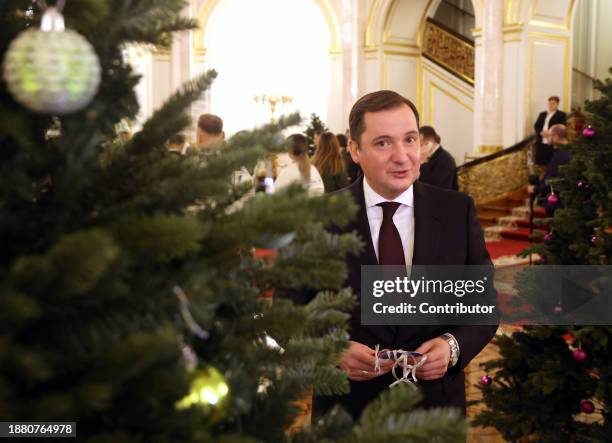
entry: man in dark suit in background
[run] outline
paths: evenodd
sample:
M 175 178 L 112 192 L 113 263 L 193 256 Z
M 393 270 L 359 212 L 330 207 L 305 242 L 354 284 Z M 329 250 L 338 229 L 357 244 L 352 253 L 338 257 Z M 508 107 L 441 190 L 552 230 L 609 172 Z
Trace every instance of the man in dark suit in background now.
M 419 131 L 420 132 L 421 154 L 421 163 L 419 180 L 424 183 L 447 189 L 458 190 L 458 184 L 455 161 L 451 154 L 440 145 L 441 139 L 432 126 L 422 126 Z
M 540 167 L 540 180 L 544 177 L 545 167 L 550 161 L 553 155 L 554 151 L 550 137 L 549 129 L 556 124 L 567 125 L 567 117 L 566 113 L 558 109 L 560 98 L 557 96 L 551 96 L 548 100 L 548 110 L 540 113 L 534 125 L 534 129 L 536 134 L 536 145 L 534 162 Z
M 418 113 L 413 103 L 393 91 L 379 91 L 364 96 L 355 103 L 350 114 L 350 150 L 353 160 L 361 166 L 364 175 L 349 187 L 337 192 L 350 194 L 359 207 L 357 219 L 347 227 L 331 229 L 338 233 L 356 231 L 366 243 L 365 249 L 361 254 L 347 256 L 348 283 L 359 300 L 362 265 L 491 265 L 472 199 L 464 194 L 434 187 L 419 182 L 420 150 Z M 349 377 L 351 393 L 340 396 L 314 396 L 313 411 L 315 415 L 325 412 L 336 404 L 341 404 L 357 419 L 365 407 L 394 381 L 391 372 L 392 362 L 382 363 L 380 373 L 375 372 L 374 348 L 413 350 L 428 356 L 425 364 L 417 370 L 418 385 L 424 395 L 423 407 L 454 406 L 465 410 L 465 393 L 463 369 L 485 346 L 495 334 L 497 326 L 362 326 L 360 308 L 353 311 L 350 326 L 350 345 L 339 364 Z
M 561 176 L 560 167 L 569 164 L 572 158 L 572 152 L 565 148 L 569 144 L 567 126 L 558 124 L 551 127 L 549 131 L 549 139 L 554 148 L 553 156 L 546 168 L 546 171 L 543 179 L 536 182 L 535 185 L 529 185 L 528 190 L 530 194 L 536 193 L 538 196 L 539 204 L 545 208 L 549 217 L 553 216 L 555 211 L 563 206 L 561 200 L 555 204 L 549 203 L 547 198 L 553 189 L 549 183 L 547 183 L 549 179 L 553 179 Z

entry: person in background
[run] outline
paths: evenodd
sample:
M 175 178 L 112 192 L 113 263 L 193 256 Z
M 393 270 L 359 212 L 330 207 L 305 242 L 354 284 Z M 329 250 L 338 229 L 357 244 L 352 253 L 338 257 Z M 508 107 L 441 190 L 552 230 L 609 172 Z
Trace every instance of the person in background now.
M 539 204 L 545 208 L 549 217 L 553 216 L 556 209 L 563 206 L 560 200 L 553 204 L 548 201 L 548 197 L 555 190 L 548 182 L 548 180 L 559 177 L 561 174 L 558 167 L 571 163 L 572 153 L 564 147 L 569 143 L 567 126 L 560 124 L 556 124 L 551 127 L 548 132 L 548 137 L 550 142 L 554 149 L 552 158 L 548 164 L 543 179 L 536 181 L 534 185 L 529 185 L 528 190 L 530 194 L 535 193 L 539 199 Z
M 567 119 L 566 113 L 558 109 L 560 98 L 557 96 L 551 96 L 548 100 L 548 110 L 540 113 L 534 125 L 534 129 L 536 133 L 536 140 L 535 157 L 534 162 L 539 166 L 540 172 L 540 179 L 543 179 L 545 172 L 545 167 L 550 161 L 554 153 L 552 143 L 550 140 L 549 128 L 557 124 L 567 125 Z
M 336 137 L 332 132 L 325 132 L 320 136 L 318 148 L 312 160 L 312 164 L 316 167 L 320 174 L 324 184 L 325 192 L 332 192 L 346 187 L 350 184 L 346 174 L 344 160 L 342 155 L 340 146 Z
M 276 190 L 286 187 L 295 182 L 301 182 L 311 195 L 323 194 L 325 190 L 323 181 L 316 167 L 312 165 L 308 155 L 308 139 L 302 134 L 292 134 L 288 139 L 288 145 L 289 157 L 292 162 L 289 166 L 285 167 L 278 175 L 274 184 Z
M 347 177 L 350 183 L 352 183 L 362 174 L 360 166 L 356 163 L 353 160 L 348 149 L 348 138 L 343 134 L 337 134 L 336 136 L 339 144 L 341 148 L 342 155 L 344 160 Z
M 458 184 L 455 161 L 451 154 L 440 145 L 441 139 L 432 126 L 423 126 L 419 129 L 421 148 L 421 163 L 419 180 L 425 183 L 442 188 L 456 190 L 458 190 Z
M 188 146 L 186 142 L 186 138 L 184 134 L 179 133 L 172 136 L 169 140 L 167 146 L 169 151 L 175 153 L 182 155 L 185 155 L 188 149 Z
M 315 129 L 313 133 L 313 146 L 312 144 L 309 148 L 308 154 L 310 158 L 311 157 L 317 152 L 319 145 L 320 141 L 320 137 L 323 131 L 319 129 Z
M 223 121 L 219 116 L 212 114 L 203 114 L 198 118 L 197 133 L 197 139 L 196 144 L 198 149 L 203 149 L 215 144 L 223 142 L 225 139 L 225 134 L 223 130 Z

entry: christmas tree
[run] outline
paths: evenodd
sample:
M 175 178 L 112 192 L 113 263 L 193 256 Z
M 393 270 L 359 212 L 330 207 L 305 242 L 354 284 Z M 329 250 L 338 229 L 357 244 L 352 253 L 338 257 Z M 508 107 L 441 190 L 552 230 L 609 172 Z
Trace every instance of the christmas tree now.
M 554 442 L 579 441 L 609 441 L 612 434 L 612 326 L 531 326 L 509 336 L 497 337 L 501 358 L 485 364 L 485 369 L 494 372 L 492 377 L 484 376 L 481 388 L 484 403 L 489 407 L 476 418 L 476 424 L 496 427 L 509 440 L 516 440 L 522 437 L 535 436 L 539 441 Z M 594 85 L 601 94 L 599 99 L 587 103 L 588 125 L 577 140 L 568 147 L 572 153 L 572 162 L 561 169 L 563 175 L 552 183 L 564 205 L 556 210 L 551 221 L 550 231 L 542 243 L 530 249 L 539 254 L 546 265 L 611 265 L 612 255 L 612 79 Z M 549 319 L 560 316 L 559 320 L 551 324 L 564 324 L 564 304 L 559 301 L 560 293 L 523 277 L 518 284 L 519 294 L 514 303 L 515 307 L 527 304 L 540 311 L 549 313 Z M 538 269 L 525 275 L 536 275 Z M 595 286 L 599 283 L 592 280 L 590 285 Z
M 117 139 L 113 129 L 120 120 L 134 119 L 139 109 L 134 91 L 138 78 L 121 55 L 126 44 L 169 46 L 173 32 L 191 30 L 195 23 L 178 15 L 188 4 L 183 0 L 87 0 L 68 2 L 62 12 L 67 30 L 62 31 L 55 11 L 53 30 L 40 31 L 41 13 L 29 0 L 11 0 L 0 3 L 0 56 L 4 61 L 4 80 L 0 85 L 0 417 L 5 421 L 77 421 L 78 442 L 177 442 L 378 441 L 463 441 L 466 424 L 456 410 L 415 410 L 420 395 L 405 385 L 387 392 L 365 411 L 361 423 L 353 423 L 348 414 L 338 408 L 306 429 L 291 434 L 287 432 L 299 412 L 295 402 L 311 391 L 322 395 L 347 391 L 346 375 L 335 365 L 347 344 L 347 322 L 355 296 L 339 288 L 346 275 L 343 256 L 361 247 L 355 235 L 331 235 L 323 226 L 347 223 L 355 209 L 351 201 L 332 195 L 311 198 L 297 185 L 273 195 L 259 194 L 245 202 L 248 186 L 232 187 L 230 175 L 244 165 L 250 169 L 262 155 L 285 149 L 280 131 L 300 123 L 297 115 L 251 131 L 243 131 L 223 145 L 183 157 L 166 151 L 166 141 L 191 123 L 185 112 L 216 77 L 212 71 L 189 82 L 165 102 L 129 141 Z M 321 291 L 307 306 L 295 306 L 288 300 L 266 300 L 260 296 L 276 288 L 298 288 L 308 286 Z M 253 251 L 275 247 L 275 259 L 264 259 Z
M 312 112 L 308 126 L 304 132 L 306 136 L 308 141 L 309 151 L 309 155 L 313 155 L 316 149 L 314 139 L 315 133 L 321 133 L 325 132 L 329 130 L 325 124 L 321 120 L 319 116 Z

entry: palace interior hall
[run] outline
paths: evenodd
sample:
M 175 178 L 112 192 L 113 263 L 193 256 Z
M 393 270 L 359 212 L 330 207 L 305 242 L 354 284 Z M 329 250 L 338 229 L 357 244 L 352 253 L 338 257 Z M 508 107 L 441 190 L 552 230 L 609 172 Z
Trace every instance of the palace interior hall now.
M 512 263 L 531 238 L 526 189 L 529 175 L 538 171 L 534 161 L 534 121 L 547 107 L 548 97 L 559 97 L 558 109 L 567 113 L 570 138 L 583 128 L 585 100 L 598 97 L 592 81 L 605 79 L 612 64 L 612 53 L 606 44 L 611 38 L 612 2 L 605 0 L 231 0 L 193 0 L 183 14 L 197 20 L 198 30 L 177 35 L 170 51 L 128 46 L 124 53 L 135 71 L 142 76 L 136 90 L 141 108 L 137 121 L 126 122 L 126 130 L 135 131 L 183 82 L 210 68 L 219 73 L 210 91 L 190 108 L 194 127 L 184 133 L 187 143 L 195 142 L 197 116 L 208 112 L 222 117 L 226 137 L 296 111 L 303 117 L 303 129 L 314 112 L 333 134 L 344 133 L 348 128 L 348 115 L 353 102 L 371 91 L 391 89 L 413 100 L 420 114 L 420 124 L 432 126 L 441 138 L 441 144 L 452 156 L 457 167 L 459 189 L 474 198 L 492 255 L 497 263 Z M 535 218 L 545 213 L 536 207 Z
M 432 126 L 441 138 L 441 144 L 452 156 L 457 166 L 459 190 L 473 197 L 491 258 L 498 267 L 522 266 L 536 259 L 515 256 L 533 242 L 541 242 L 548 228 L 537 220 L 547 216 L 543 207 L 529 208 L 528 176 L 537 172 L 534 162 L 534 123 L 552 95 L 559 97 L 559 109 L 567 112 L 570 139 L 583 129 L 585 100 L 596 98 L 592 80 L 607 78 L 612 59 L 609 43 L 612 39 L 612 2 L 607 0 L 196 0 L 183 13 L 197 20 L 200 29 L 179 35 L 170 50 L 127 49 L 127 56 L 134 69 L 143 76 L 137 88 L 141 108 L 140 121 L 146 119 L 180 84 L 191 77 L 212 67 L 220 74 L 209 92 L 189 109 L 195 123 L 202 112 L 222 116 L 227 136 L 298 110 L 308 124 L 308 116 L 315 113 L 334 134 L 346 132 L 350 107 L 359 97 L 374 90 L 391 89 L 414 101 L 420 113 L 421 125 Z M 492 344 L 468 367 L 467 397 L 478 395 L 472 387 L 481 374 L 478 364 L 496 355 Z M 470 442 L 503 441 L 494 429 L 472 428 Z M 195 126 L 185 133 L 188 142 L 195 140 Z M 139 121 L 134 121 L 133 130 L 138 130 Z
M 607 277 L 568 287 L 580 294 L 612 296 L 612 63 L 612 0 L 8 0 L 0 4 L 0 147 L 0 438 L 8 423 L 72 423 L 75 441 L 284 443 L 404 441 L 468 443 L 612 441 L 612 302 L 604 304 L 591 323 L 564 323 L 571 313 L 558 267 L 549 291 L 532 289 L 529 269 L 584 265 Z M 482 282 L 496 297 L 490 307 L 512 315 L 487 323 L 419 323 L 363 323 L 365 299 L 368 264 L 373 268 L 399 267 L 403 276 L 414 265 L 482 266 L 487 273 Z M 419 115 L 405 101 L 377 111 L 361 111 L 356 141 L 348 116 L 364 95 L 391 90 L 413 103 Z M 415 117 L 414 130 L 361 143 L 369 122 L 397 122 L 400 111 Z M 423 387 L 425 407 L 417 412 L 398 400 L 405 385 Z M 402 154 L 418 168 L 390 170 L 394 155 Z M 390 197 L 380 192 L 408 179 L 410 183 Z M 355 413 L 343 388 L 357 386 Z M 346 409 L 339 412 L 320 399 L 328 396 Z M 525 320 L 541 307 L 544 320 Z M 450 290 L 454 304 L 469 299 Z M 355 348 L 362 358 L 346 363 Z M 211 69 L 217 76 L 207 85 Z

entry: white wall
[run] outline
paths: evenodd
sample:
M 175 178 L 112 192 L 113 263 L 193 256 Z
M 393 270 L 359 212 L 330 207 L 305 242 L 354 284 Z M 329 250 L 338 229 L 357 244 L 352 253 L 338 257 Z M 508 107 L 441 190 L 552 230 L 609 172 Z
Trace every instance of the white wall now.
M 421 124 L 433 126 L 442 139 L 442 144 L 453 156 L 458 165 L 464 163 L 466 155 L 472 153 L 474 149 L 473 122 L 474 116 L 474 93 L 473 88 L 455 77 L 428 60 L 422 59 L 422 78 L 421 89 L 423 94 L 424 102 L 421 112 Z
M 602 80 L 610 77 L 608 70 L 612 65 L 612 1 L 608 0 L 599 0 L 597 3 L 597 29 L 596 44 L 597 48 L 596 53 L 596 77 Z

